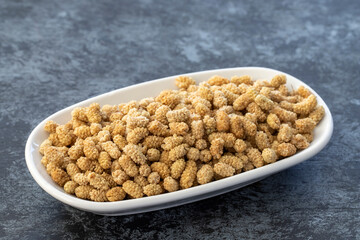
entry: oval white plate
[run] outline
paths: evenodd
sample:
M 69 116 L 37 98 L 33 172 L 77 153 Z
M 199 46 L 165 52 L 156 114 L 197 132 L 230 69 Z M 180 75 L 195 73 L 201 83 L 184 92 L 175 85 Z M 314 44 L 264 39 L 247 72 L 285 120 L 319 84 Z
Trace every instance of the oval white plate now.
M 44 190 L 55 198 L 64 203 L 79 209 L 103 215 L 123 215 L 152 211 L 172 207 L 204 199 L 237 189 L 253 183 L 273 174 L 293 166 L 312 157 L 321 151 L 330 140 L 333 130 L 333 122 L 331 114 L 325 103 L 317 93 L 304 83 L 294 77 L 284 73 L 282 73 L 287 75 L 287 86 L 296 88 L 303 84 L 316 95 L 319 104 L 325 108 L 325 116 L 315 130 L 314 135 L 314 140 L 308 148 L 290 157 L 266 166 L 246 172 L 227 178 L 187 189 L 155 196 L 114 202 L 99 203 L 80 199 L 68 194 L 52 180 L 41 163 L 41 156 L 38 151 L 40 144 L 49 136 L 43 129 L 45 122 L 51 119 L 61 124 L 64 124 L 71 119 L 71 111 L 76 107 L 83 106 L 87 106 L 94 102 L 98 102 L 100 105 L 109 104 L 116 104 L 158 95 L 163 89 L 176 89 L 174 82 L 175 76 L 164 78 L 135 85 L 110 92 L 81 102 L 66 108 L 50 116 L 39 124 L 32 132 L 29 137 L 25 149 L 26 162 L 30 172 L 35 180 Z M 235 68 L 212 70 L 181 75 L 191 76 L 198 83 L 206 80 L 215 75 L 219 75 L 230 78 L 235 75 L 250 75 L 254 79 L 271 79 L 273 76 L 282 72 L 273 69 L 254 67 L 244 67 L 240 68 Z

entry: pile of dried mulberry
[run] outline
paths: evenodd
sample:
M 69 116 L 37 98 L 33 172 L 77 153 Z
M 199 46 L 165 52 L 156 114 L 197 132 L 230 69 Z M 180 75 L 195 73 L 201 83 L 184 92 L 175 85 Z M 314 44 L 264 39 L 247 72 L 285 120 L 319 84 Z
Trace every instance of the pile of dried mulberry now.
M 280 159 L 293 155 L 299 150 L 307 148 L 313 139 L 313 130 L 324 116 L 324 108 L 317 105 L 316 97 L 309 90 L 302 86 L 292 91 L 286 88 L 286 75 L 277 75 L 269 81 L 261 80 L 253 81 L 250 76 L 233 76 L 230 80 L 220 76 L 213 76 L 207 81 L 196 85 L 194 80 L 186 76 L 180 76 L 174 80 L 179 90 L 163 90 L 158 96 L 112 106 L 94 103 L 85 108 L 74 108 L 70 122 L 60 125 L 51 120 L 46 123 L 44 128 L 50 136 L 41 144 L 39 152 L 44 156 L 41 161 L 52 179 L 68 193 L 81 198 L 99 202 L 138 198 L 176 191 L 228 177 L 272 163 Z

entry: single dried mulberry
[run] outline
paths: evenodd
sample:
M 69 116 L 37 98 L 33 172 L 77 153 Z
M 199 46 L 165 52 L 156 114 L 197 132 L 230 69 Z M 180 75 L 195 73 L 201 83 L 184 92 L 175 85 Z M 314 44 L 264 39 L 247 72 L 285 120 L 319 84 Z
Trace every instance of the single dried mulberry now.
M 86 157 L 92 160 L 96 160 L 98 158 L 99 154 L 99 152 L 97 148 L 96 149 L 96 145 L 92 138 L 86 138 L 84 141 L 84 146 L 83 150 Z
M 91 136 L 91 130 L 89 126 L 83 125 L 81 126 L 80 126 L 74 129 L 74 134 L 78 137 L 84 139 L 85 139 Z
M 153 172 L 157 172 L 160 175 L 161 179 L 165 179 L 166 177 L 170 175 L 170 171 L 169 167 L 165 163 L 159 162 L 156 162 L 152 163 L 150 167 Z
M 226 78 L 216 75 L 212 77 L 206 82 L 210 85 L 213 86 L 213 85 L 220 86 L 226 84 L 228 84 L 230 81 Z
M 149 182 L 146 177 L 139 175 L 138 175 L 134 177 L 134 182 L 138 184 L 142 187 L 144 187 L 149 184 Z
M 258 168 L 258 167 L 262 167 L 264 164 L 264 160 L 262 156 L 260 151 L 259 150 L 255 148 L 250 148 L 247 154 L 247 156 L 253 165 Z
M 172 135 L 174 136 L 167 137 L 164 139 L 163 140 L 164 143 L 161 146 L 163 149 L 168 151 L 183 143 L 184 138 L 182 136 Z
M 222 162 L 219 162 L 214 165 L 214 172 L 222 177 L 229 177 L 234 175 L 235 171 L 235 169 L 231 166 L 227 164 Z
M 291 139 L 293 135 L 293 129 L 287 124 L 282 124 L 280 127 L 277 137 L 277 139 L 280 143 L 285 142 L 289 142 Z
M 94 172 L 87 174 L 87 177 L 90 185 L 97 189 L 102 190 L 108 190 L 109 188 L 109 182 L 102 176 L 101 175 Z
M 258 94 L 255 99 L 255 102 L 259 107 L 265 111 L 267 111 L 271 110 L 274 106 L 274 102 L 272 100 L 261 94 Z
M 210 152 L 214 159 L 218 159 L 222 156 L 223 152 L 223 150 L 225 142 L 222 138 L 217 138 L 211 141 Z
M 51 177 L 59 186 L 63 187 L 65 183 L 69 181 L 70 179 L 69 175 L 63 170 L 59 168 L 56 168 L 51 171 Z
M 197 182 L 200 184 L 204 184 L 208 183 L 213 180 L 214 175 L 214 171 L 212 167 L 208 164 L 204 164 L 197 173 Z
M 145 186 L 144 185 L 143 190 L 144 194 L 148 196 L 152 196 L 161 194 L 163 191 L 163 187 L 162 189 L 161 185 L 157 184 L 149 184 Z
M 200 153 L 199 149 L 195 148 L 194 149 L 193 147 L 189 149 L 186 156 L 187 158 L 187 159 L 195 161 L 199 159 L 200 157 Z
M 269 148 L 265 148 L 264 150 L 263 148 L 262 154 L 263 160 L 267 163 L 272 163 L 276 161 L 277 160 L 277 156 L 275 151 L 273 149 Z
M 90 192 L 94 189 L 93 187 L 89 185 L 84 185 L 86 186 L 78 186 L 75 190 L 75 194 L 78 198 L 85 199 L 90 199 Z
M 169 192 L 173 192 L 178 190 L 179 188 L 179 183 L 174 179 L 171 177 L 169 176 L 165 178 L 164 181 L 163 185 L 164 189 L 168 191 Z
M 185 170 L 182 172 L 180 180 L 180 185 L 182 189 L 185 189 L 190 187 L 193 185 L 196 178 L 197 168 L 196 163 L 193 161 L 189 160 L 186 164 Z
M 276 114 L 270 113 L 267 117 L 267 122 L 271 128 L 276 130 L 280 128 L 280 124 L 281 124 L 280 120 Z
M 139 170 L 137 166 L 131 158 L 126 155 L 122 155 L 119 159 L 119 163 L 121 167 L 126 173 L 128 175 L 131 177 L 134 177 L 139 174 Z
M 237 171 L 237 170 L 241 170 L 243 168 L 243 164 L 242 160 L 238 157 L 233 155 L 223 155 L 219 160 L 219 162 L 225 163 L 231 166 Z
M 76 182 L 72 181 L 69 181 L 65 183 L 64 187 L 64 191 L 67 193 L 71 194 L 75 194 L 75 189 L 79 186 Z
M 248 75 L 244 75 L 242 76 L 234 76 L 232 77 L 230 82 L 235 84 L 238 85 L 243 84 L 252 85 L 253 83 L 251 77 Z
M 148 136 L 149 132 L 147 128 L 142 127 L 138 127 L 129 132 L 126 138 L 126 139 L 128 143 L 137 144 L 143 139 L 147 136 Z
M 294 136 L 293 137 L 291 141 L 291 145 L 292 143 L 296 148 L 301 150 L 304 149 L 305 149 L 310 145 L 307 139 L 303 135 L 299 134 L 298 134 Z
M 125 181 L 129 180 L 129 176 L 122 170 L 119 169 L 114 171 L 113 170 L 112 175 L 113 179 L 117 184 L 122 185 Z
M 106 141 L 108 142 L 103 142 L 102 145 L 101 145 L 104 150 L 109 154 L 111 158 L 116 159 L 118 159 L 119 158 L 121 154 L 119 149 L 117 145 L 114 142 L 110 141 Z
M 315 108 L 314 111 L 313 111 L 309 114 L 309 118 L 310 118 L 317 124 L 319 123 L 324 116 L 325 115 L 325 111 L 323 106 L 319 106 Z
M 234 148 L 237 153 L 241 153 L 245 151 L 247 147 L 246 143 L 241 139 L 238 139 L 235 141 Z
M 44 126 L 44 130 L 50 133 L 55 133 L 56 131 L 57 126 L 58 128 L 58 124 L 55 122 L 51 120 L 50 120 L 46 122 Z
M 168 121 L 166 115 L 170 110 L 171 112 L 171 108 L 165 105 L 163 105 L 156 110 L 154 115 L 156 120 L 157 120 L 164 124 L 168 124 Z
M 169 154 L 169 158 L 174 161 L 174 160 L 184 157 L 187 153 L 189 149 L 188 145 L 186 144 L 182 144 L 178 146 L 177 146 L 170 150 Z
M 158 172 L 151 172 L 147 178 L 148 182 L 151 184 L 156 184 L 160 183 L 160 176 Z
M 180 87 L 178 88 L 186 89 L 191 85 L 195 85 L 195 81 L 190 77 L 186 76 L 180 76 L 176 78 L 175 81 L 176 86 Z
M 151 174 L 151 169 L 149 165 L 147 164 L 143 164 L 139 167 L 139 171 L 140 175 L 144 176 L 145 177 L 149 176 L 150 172 Z
M 229 131 L 230 127 L 230 119 L 228 115 L 224 111 L 220 111 L 220 110 L 216 112 L 216 122 L 217 130 L 220 132 L 225 132 Z
M 140 164 L 145 164 L 147 159 L 146 160 L 146 156 L 142 153 L 142 149 L 137 145 L 133 144 L 127 144 L 129 145 L 125 146 L 123 150 L 125 154 L 127 154 L 135 163 Z
M 141 198 L 143 195 L 143 191 L 142 187 L 138 184 L 130 180 L 129 180 L 124 183 L 123 184 L 123 190 L 132 198 Z
M 157 136 L 165 136 L 169 135 L 169 131 L 168 127 L 157 120 L 153 120 L 155 121 L 151 121 L 148 126 L 148 130 L 153 134 Z
M 284 157 L 288 157 L 294 155 L 296 152 L 296 148 L 293 144 L 289 143 L 283 143 L 279 144 L 277 148 L 277 152 L 280 156 Z
M 281 75 L 277 75 L 272 78 L 270 82 L 270 85 L 275 88 L 279 88 L 280 86 L 281 85 L 286 84 L 286 76 L 282 74 Z
M 123 149 L 128 143 L 125 138 L 124 136 L 119 135 L 115 135 L 113 138 L 113 142 L 116 144 L 119 149 L 119 150 L 123 150 Z
M 108 169 L 111 168 L 111 164 L 112 164 L 110 155 L 107 152 L 103 151 L 101 152 L 100 152 L 98 161 L 99 161 L 100 166 L 104 169 Z
M 184 122 L 171 122 L 170 124 L 169 122 L 170 134 L 185 135 L 189 132 L 189 126 Z
M 315 127 L 316 126 L 316 122 L 310 118 L 302 118 L 304 119 L 299 119 L 295 121 L 295 125 L 296 129 L 299 133 L 311 133 Z
M 195 120 L 197 121 L 192 121 L 191 126 L 192 135 L 196 138 L 194 139 L 202 139 L 204 136 L 205 132 L 204 128 L 204 124 L 203 124 L 202 120 Z
M 179 159 L 177 160 L 172 164 L 170 169 L 171 171 L 171 177 L 175 179 L 179 179 L 181 175 L 185 168 L 186 164 L 185 160 L 183 159 Z
M 277 115 L 278 118 L 283 122 L 294 122 L 297 118 L 297 114 L 293 112 L 286 110 L 280 107 L 276 107 L 272 109 L 271 112 Z
M 126 192 L 120 187 L 114 187 L 112 188 L 106 192 L 106 196 L 108 201 L 112 202 L 113 201 L 119 201 L 124 199 L 126 195 Z
M 312 112 L 315 108 L 317 104 L 317 101 L 315 95 L 310 95 L 302 101 L 298 103 L 294 104 L 293 109 L 294 112 L 298 114 L 308 114 Z

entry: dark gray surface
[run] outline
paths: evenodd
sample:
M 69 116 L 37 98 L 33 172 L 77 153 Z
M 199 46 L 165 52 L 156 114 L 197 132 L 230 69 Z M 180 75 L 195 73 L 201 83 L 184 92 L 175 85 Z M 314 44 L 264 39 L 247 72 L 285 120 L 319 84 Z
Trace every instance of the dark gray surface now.
M 124 238 L 230 239 L 235 238 L 262 239 L 360 239 L 360 160 L 359 153 L 360 131 L 360 89 L 359 85 L 360 67 L 360 1 L 253 1 L 249 2 L 213 1 L 121 1 L 58 1 L 54 4 L 47 1 L 0 1 L 0 180 L 0 235 L 5 239 L 23 239 Z M 331 109 L 334 119 L 334 135 L 328 146 L 315 157 L 299 165 L 250 186 L 221 196 L 175 208 L 149 213 L 119 217 L 103 217 L 80 211 L 64 205 L 43 191 L 30 176 L 24 161 L 24 146 L 29 133 L 42 119 L 63 108 L 90 97 L 132 84 L 181 73 L 238 66 L 262 66 L 282 70 L 303 80 L 319 93 Z

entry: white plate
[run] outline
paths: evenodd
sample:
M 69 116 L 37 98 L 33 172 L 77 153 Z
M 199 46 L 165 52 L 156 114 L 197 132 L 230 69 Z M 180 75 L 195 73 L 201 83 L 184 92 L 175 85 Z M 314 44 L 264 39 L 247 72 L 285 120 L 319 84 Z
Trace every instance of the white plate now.
M 32 132 L 29 137 L 25 149 L 26 162 L 30 172 L 38 184 L 48 193 L 55 198 L 64 203 L 79 209 L 103 215 L 123 215 L 147 212 L 177 206 L 211 197 L 240 188 L 260 180 L 273 174 L 293 166 L 312 157 L 321 151 L 330 140 L 333 130 L 333 122 L 331 114 L 325 103 L 317 93 L 304 83 L 294 77 L 284 73 L 287 77 L 287 83 L 288 87 L 298 88 L 301 84 L 309 89 L 316 95 L 318 103 L 325 108 L 325 116 L 315 130 L 314 135 L 314 140 L 308 148 L 292 156 L 274 163 L 246 172 L 220 180 L 187 189 L 155 196 L 121 201 L 117 202 L 106 202 L 102 203 L 84 200 L 80 199 L 68 194 L 52 180 L 41 163 L 41 156 L 39 152 L 39 146 L 49 135 L 42 129 L 46 121 L 53 120 L 61 124 L 64 124 L 71 119 L 71 111 L 76 107 L 83 106 L 87 106 L 94 102 L 98 102 L 100 105 L 109 104 L 117 104 L 134 100 L 139 100 L 146 97 L 153 97 L 159 94 L 163 89 L 176 89 L 174 82 L 175 76 L 160 79 L 139 84 L 113 91 L 81 102 L 66 108 L 50 116 L 39 124 Z M 184 74 L 193 78 L 198 83 L 206 80 L 215 75 L 220 75 L 229 78 L 235 75 L 250 75 L 254 79 L 271 79 L 274 75 L 283 73 L 273 69 L 254 67 L 244 67 L 242 68 L 235 68 L 212 70 L 200 72 Z

